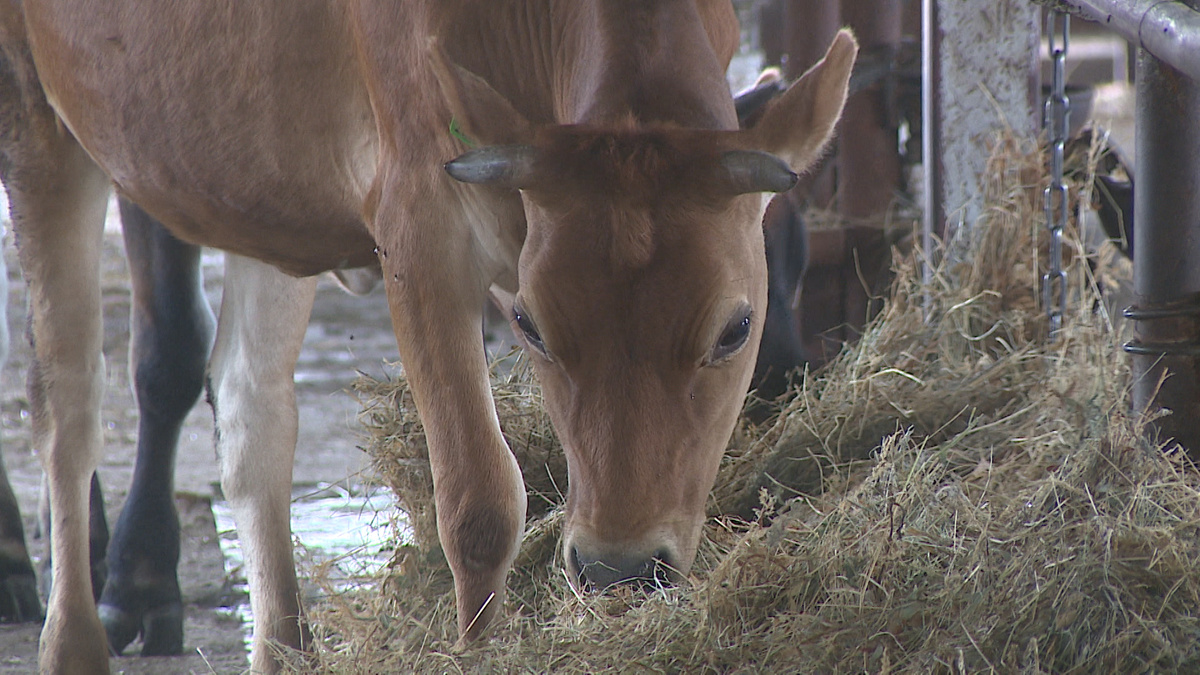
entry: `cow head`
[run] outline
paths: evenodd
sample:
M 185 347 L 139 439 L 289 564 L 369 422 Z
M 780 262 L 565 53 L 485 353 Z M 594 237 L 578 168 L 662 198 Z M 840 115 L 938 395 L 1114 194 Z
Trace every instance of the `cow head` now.
M 841 32 L 822 61 L 770 106 L 753 128 L 742 131 L 705 131 L 633 124 L 534 127 L 483 82 L 465 71 L 446 74 L 456 114 L 485 145 L 450 162 L 446 170 L 459 181 L 520 190 L 527 228 L 511 310 L 512 328 L 523 340 L 544 390 L 545 404 L 565 449 L 570 475 L 562 550 L 573 581 L 590 588 L 630 579 L 669 581 L 687 573 L 695 556 L 708 495 L 752 375 L 767 302 L 767 280 L 761 222 L 767 193 L 785 191 L 818 157 L 840 115 L 857 46 L 849 32 Z

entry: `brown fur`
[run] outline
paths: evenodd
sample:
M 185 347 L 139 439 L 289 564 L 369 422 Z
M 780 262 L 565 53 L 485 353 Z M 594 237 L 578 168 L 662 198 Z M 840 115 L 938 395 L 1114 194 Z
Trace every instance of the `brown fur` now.
M 530 199 L 563 215 L 563 222 L 593 220 L 588 214 L 599 216 L 593 224 L 616 272 L 637 270 L 649 264 L 662 238 L 665 214 L 677 219 L 701 218 L 705 212 L 718 212 L 729 195 L 716 178 L 721 147 L 711 135 L 700 141 L 691 134 L 679 130 L 633 131 L 621 125 L 607 130 L 567 129 L 537 139 L 541 151 L 530 188 Z

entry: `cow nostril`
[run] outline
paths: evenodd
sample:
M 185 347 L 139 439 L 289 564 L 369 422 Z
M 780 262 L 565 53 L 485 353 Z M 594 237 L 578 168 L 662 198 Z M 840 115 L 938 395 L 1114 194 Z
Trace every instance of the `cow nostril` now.
M 584 571 L 584 567 L 580 560 L 578 550 L 575 546 L 570 546 L 568 553 L 569 558 L 568 563 L 568 571 L 574 576 L 574 580 L 580 588 L 585 588 L 587 584 Z
M 676 568 L 672 565 L 670 553 L 665 550 L 661 550 L 647 562 L 646 570 L 640 577 L 644 584 L 657 588 L 667 587 L 673 585 L 674 579 L 678 574 Z
M 678 575 L 678 571 L 674 564 L 672 557 L 668 551 L 661 551 L 655 556 L 656 566 L 656 574 L 665 575 L 665 579 L 669 583 Z

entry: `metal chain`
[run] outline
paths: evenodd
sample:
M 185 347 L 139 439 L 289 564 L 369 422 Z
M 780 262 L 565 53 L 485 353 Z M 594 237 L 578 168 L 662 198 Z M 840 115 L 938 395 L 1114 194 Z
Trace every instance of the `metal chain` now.
M 1066 273 L 1062 268 L 1062 252 L 1063 232 L 1067 223 L 1069 206 L 1068 191 L 1064 181 L 1064 150 L 1069 127 L 1070 102 L 1065 92 L 1065 63 L 1068 49 L 1070 16 L 1054 10 L 1048 13 L 1047 28 L 1050 55 L 1053 61 L 1053 76 L 1051 92 L 1044 105 L 1044 126 L 1048 133 L 1050 148 L 1050 183 L 1044 192 L 1044 206 L 1046 225 L 1050 237 L 1048 271 L 1042 278 L 1043 303 L 1049 320 L 1051 340 L 1055 339 L 1061 327 L 1066 309 L 1067 292 Z M 1061 17 L 1061 48 L 1057 48 L 1055 41 L 1057 25 Z

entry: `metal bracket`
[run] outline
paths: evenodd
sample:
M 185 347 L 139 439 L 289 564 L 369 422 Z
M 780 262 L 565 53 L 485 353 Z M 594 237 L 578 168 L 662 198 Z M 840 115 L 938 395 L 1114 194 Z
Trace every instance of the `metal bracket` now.
M 1147 307 L 1131 306 L 1124 309 L 1122 313 L 1125 318 L 1136 321 L 1148 321 L 1178 319 L 1200 320 L 1200 297 L 1191 297 L 1184 299 Z M 1200 357 L 1200 341 L 1181 342 L 1145 341 L 1136 338 L 1125 343 L 1122 349 L 1127 353 L 1140 355 Z

